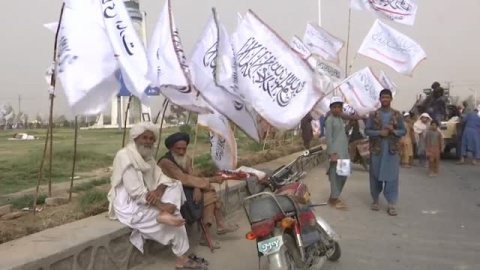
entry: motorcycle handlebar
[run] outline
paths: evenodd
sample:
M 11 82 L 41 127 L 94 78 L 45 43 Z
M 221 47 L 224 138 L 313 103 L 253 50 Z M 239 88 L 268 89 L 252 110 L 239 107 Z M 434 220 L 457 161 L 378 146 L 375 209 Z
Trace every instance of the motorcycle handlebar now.
M 315 147 L 305 151 L 305 152 L 304 156 L 308 156 L 322 151 L 323 150 L 322 146 L 317 146 L 319 147 Z

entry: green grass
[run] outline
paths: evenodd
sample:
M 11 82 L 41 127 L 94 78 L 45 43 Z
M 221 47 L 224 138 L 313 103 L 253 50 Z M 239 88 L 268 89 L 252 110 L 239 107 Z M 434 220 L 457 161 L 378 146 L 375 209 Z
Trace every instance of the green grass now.
M 34 201 L 34 195 L 30 194 L 27 194 L 22 197 L 15 198 L 9 201 L 11 202 L 8 203 L 12 204 L 15 209 L 22 209 L 26 207 L 33 207 Z M 39 194 L 37 200 L 37 204 L 44 204 L 46 197 L 47 199 L 47 194 Z
M 102 179 L 97 179 L 84 183 L 77 185 L 76 185 L 72 188 L 72 192 L 77 193 L 91 190 L 96 186 L 98 186 L 109 183 L 110 182 L 109 178 L 100 178 Z
M 91 207 L 105 207 L 108 205 L 107 192 L 103 191 L 95 190 L 94 189 L 86 192 L 84 196 L 82 196 L 79 200 L 79 210 L 82 212 L 88 212 Z
M 42 157 L 46 130 L 42 129 L 34 130 L 0 130 L 0 195 L 7 194 L 30 188 L 35 187 L 37 182 L 40 163 Z M 122 145 L 123 132 L 116 129 L 103 129 L 99 130 L 79 130 L 77 151 L 76 174 L 85 177 L 95 177 L 94 170 L 111 166 L 115 155 Z M 67 128 L 55 128 L 53 134 L 53 146 L 52 179 L 53 183 L 69 181 L 71 176 L 73 152 L 74 130 Z M 197 168 L 207 171 L 214 171 L 215 167 L 210 157 L 209 132 L 205 129 L 199 127 L 198 131 L 195 163 Z M 255 142 L 237 128 L 236 135 L 239 157 L 248 153 L 257 152 L 262 150 L 263 145 Z M 40 137 L 40 140 L 28 141 L 16 141 L 8 140 L 13 134 L 23 132 Z M 167 136 L 178 131 L 178 127 L 164 128 L 158 157 L 163 156 L 167 151 L 163 142 Z M 42 185 L 47 184 L 49 173 L 48 154 L 47 150 L 47 157 L 44 165 Z M 80 185 L 73 188 L 77 191 L 84 191 L 93 189 L 90 185 L 84 186 Z M 193 148 L 194 138 L 192 136 L 189 150 L 191 155 Z

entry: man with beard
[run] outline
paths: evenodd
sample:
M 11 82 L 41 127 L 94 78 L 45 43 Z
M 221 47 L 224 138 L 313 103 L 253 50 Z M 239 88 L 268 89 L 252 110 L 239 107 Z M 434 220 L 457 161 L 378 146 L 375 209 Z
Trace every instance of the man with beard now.
M 153 240 L 165 245 L 172 245 L 172 251 L 177 256 L 176 265 L 178 269 L 207 269 L 207 264 L 195 260 L 196 256 L 188 259 L 185 255 L 189 248 L 189 242 L 185 227 L 185 220 L 181 217 L 180 208 L 185 201 L 185 197 L 181 183 L 166 176 L 157 165 L 153 157 L 153 146 L 158 134 L 158 130 L 155 125 L 149 122 L 145 122 L 134 126 L 130 132 L 130 143 L 116 154 L 113 165 L 113 172 L 111 178 L 111 189 L 108 195 L 109 205 L 109 218 L 118 220 L 133 229 L 130 240 L 143 254 L 143 244 L 145 239 Z
M 221 212 L 220 205 L 215 189 L 211 184 L 221 184 L 227 179 L 223 176 L 218 176 L 207 178 L 198 177 L 193 175 L 193 170 L 191 164 L 191 159 L 186 155 L 188 145 L 190 141 L 189 133 L 179 132 L 168 137 L 165 141 L 165 146 L 169 151 L 159 160 L 158 165 L 168 177 L 181 181 L 184 187 L 187 199 L 187 205 L 192 202 L 198 205 L 203 203 L 203 216 L 201 220 L 207 232 L 211 226 L 216 222 L 217 234 L 221 235 L 235 231 L 240 227 L 236 224 L 231 224 L 227 222 Z M 199 245 L 208 246 L 206 239 L 202 239 Z M 214 243 L 213 248 L 218 249 L 220 247 L 219 243 Z
M 398 196 L 399 169 L 400 159 L 399 161 L 400 142 L 400 138 L 406 134 L 404 122 L 401 113 L 391 108 L 392 92 L 388 89 L 383 89 L 380 93 L 381 108 L 370 114 L 365 127 L 365 133 L 370 139 L 371 164 L 370 169 L 370 188 L 373 201 L 371 209 L 375 211 L 379 211 L 379 196 L 382 191 L 389 204 L 388 209 L 388 214 L 395 217 L 397 213 L 396 205 Z

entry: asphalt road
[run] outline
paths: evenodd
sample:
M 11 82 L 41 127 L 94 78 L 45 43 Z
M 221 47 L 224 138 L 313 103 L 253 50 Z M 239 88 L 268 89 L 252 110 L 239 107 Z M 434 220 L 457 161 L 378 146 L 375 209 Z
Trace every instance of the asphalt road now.
M 386 200 L 381 201 L 382 211 L 374 212 L 370 210 L 371 201 L 368 182 L 368 174 L 358 168 L 348 180 L 342 196 L 350 208 L 347 212 L 338 211 L 328 207 L 317 208 L 317 212 L 321 214 L 341 236 L 342 257 L 338 263 L 325 263 L 323 270 L 382 269 L 435 269 L 476 270 L 480 269 L 480 167 L 466 166 L 456 166 L 451 160 L 441 163 L 440 174 L 436 179 L 429 178 L 424 168 L 402 169 L 400 179 L 399 216 L 391 217 L 386 214 Z M 250 229 L 243 212 L 238 212 L 230 218 L 241 225 L 240 230 L 232 235 L 217 238 L 223 247 L 212 254 L 205 247 L 194 247 L 193 251 L 207 258 L 210 262 L 212 270 L 224 270 L 257 269 L 256 242 L 245 240 L 244 235 Z M 329 185 L 323 166 L 311 171 L 305 181 L 311 190 L 313 203 L 325 202 L 329 195 Z M 142 269 L 174 269 L 174 257 L 170 254 L 164 254 L 158 258 L 156 263 Z

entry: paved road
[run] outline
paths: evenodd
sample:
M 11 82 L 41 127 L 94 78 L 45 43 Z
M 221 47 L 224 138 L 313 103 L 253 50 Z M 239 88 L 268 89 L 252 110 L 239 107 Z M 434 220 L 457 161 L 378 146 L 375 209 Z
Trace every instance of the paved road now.
M 349 178 L 342 196 L 351 209 L 347 212 L 337 211 L 328 207 L 316 209 L 341 234 L 342 257 L 338 263 L 327 263 L 323 268 L 327 270 L 382 269 L 435 269 L 476 270 L 480 269 L 480 167 L 466 166 L 457 166 L 449 161 L 442 164 L 440 177 L 434 179 L 428 178 L 423 168 L 403 169 L 401 173 L 399 213 L 398 217 L 387 216 L 384 199 L 381 212 L 374 212 L 369 209 L 371 201 L 369 193 L 368 174 L 359 170 L 355 171 L 353 176 Z M 236 234 L 217 238 L 224 247 L 212 254 L 202 247 L 194 248 L 194 251 L 210 260 L 212 270 L 226 269 L 230 270 L 257 269 L 257 260 L 254 242 L 246 240 L 243 236 L 249 228 L 243 213 L 239 211 L 231 219 L 241 224 L 241 228 Z M 310 188 L 314 202 L 324 202 L 329 196 L 329 184 L 323 168 L 318 168 L 311 171 L 305 181 Z M 169 254 L 168 259 L 163 256 L 157 263 L 143 269 L 174 269 L 173 256 Z

